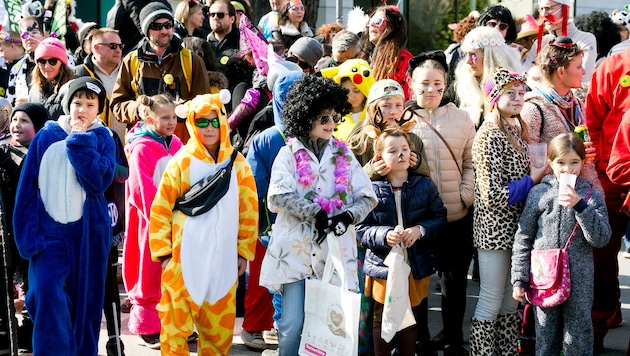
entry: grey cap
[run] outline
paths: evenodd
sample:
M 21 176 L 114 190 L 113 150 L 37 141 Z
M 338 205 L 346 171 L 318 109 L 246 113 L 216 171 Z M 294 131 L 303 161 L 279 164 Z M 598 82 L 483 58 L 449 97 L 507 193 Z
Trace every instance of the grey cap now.
M 323 54 L 323 50 L 321 44 L 316 40 L 312 38 L 308 37 L 301 37 L 289 48 L 289 52 L 297 55 L 303 59 L 307 63 L 312 67 L 314 67 Z

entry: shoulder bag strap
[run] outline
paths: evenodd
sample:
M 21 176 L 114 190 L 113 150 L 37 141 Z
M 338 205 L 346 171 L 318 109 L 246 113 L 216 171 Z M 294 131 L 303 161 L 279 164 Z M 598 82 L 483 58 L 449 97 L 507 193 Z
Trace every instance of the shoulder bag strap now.
M 453 159 L 460 173 L 460 175 L 464 173 L 463 172 L 450 146 L 444 138 L 439 132 L 437 129 L 435 129 L 429 121 L 421 115 L 418 115 L 437 135 L 443 142 L 447 148 Z
M 579 227 L 579 223 L 576 221 L 575 225 L 571 234 L 569 238 L 566 243 L 564 248 L 566 249 L 573 240 L 577 231 L 578 227 Z M 591 188 L 590 187 L 589 192 L 585 200 L 587 203 L 590 198 L 592 194 L 593 189 L 592 185 Z

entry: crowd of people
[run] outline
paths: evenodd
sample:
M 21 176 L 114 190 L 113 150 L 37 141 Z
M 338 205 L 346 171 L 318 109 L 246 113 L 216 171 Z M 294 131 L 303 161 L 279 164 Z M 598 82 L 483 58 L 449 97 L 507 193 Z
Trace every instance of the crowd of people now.
M 168 1 L 117 0 L 104 26 L 75 18 L 75 0 L 68 2 L 66 23 L 59 39 L 45 12 L 26 7 L 17 22 L 18 31 L 0 30 L 0 201 L 2 270 L 0 292 L 6 303 L 0 310 L 0 354 L 97 355 L 102 314 L 107 319 L 107 356 L 124 356 L 120 312 L 129 312 L 128 327 L 139 344 L 167 355 L 186 355 L 191 342 L 202 355 L 228 355 L 237 315 L 243 317 L 241 337 L 246 346 L 267 355 L 295 356 L 303 348 L 308 281 L 325 278 L 327 260 L 334 258 L 343 271 L 332 282 L 360 295 L 360 322 L 351 333 L 360 356 L 419 355 L 520 355 L 597 354 L 604 350 L 607 331 L 622 324 L 617 256 L 629 226 L 630 78 L 629 5 L 610 14 L 595 12 L 569 20 L 569 0 L 538 0 L 533 14 L 517 19 L 501 3 L 471 14 L 452 26 L 454 43 L 447 49 L 412 54 L 407 47 L 409 35 L 406 17 L 395 4 L 353 10 L 347 28 L 338 22 L 311 28 L 302 0 L 269 0 L 270 12 L 255 20 L 249 0 L 183 0 L 173 8 Z M 540 305 L 531 298 L 538 251 L 567 247 L 572 282 L 567 299 L 555 306 Z M 428 327 L 429 281 L 438 273 L 443 330 L 432 336 Z M 464 320 L 470 265 L 481 288 L 472 321 Z M 391 294 L 402 287 L 408 318 L 391 308 Z M 121 305 L 116 267 L 122 250 L 122 281 L 129 299 Z M 400 257 L 408 272 L 392 275 L 394 255 Z M 469 328 L 469 350 L 463 336 Z

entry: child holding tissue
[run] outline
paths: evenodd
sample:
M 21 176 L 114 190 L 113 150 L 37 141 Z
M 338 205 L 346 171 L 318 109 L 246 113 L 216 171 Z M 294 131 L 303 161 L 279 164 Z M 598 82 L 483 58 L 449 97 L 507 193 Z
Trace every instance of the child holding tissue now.
M 550 141 L 548 148 L 548 161 L 553 173 L 544 177 L 540 184 L 530 189 L 524 210 L 521 216 L 513 247 L 511 279 L 514 299 L 522 301 L 529 283 L 531 266 L 530 257 L 531 251 L 564 247 L 573 230 L 577 226 L 573 241 L 569 244 L 570 274 L 573 281 L 569 298 L 561 305 L 549 308 L 535 307 L 536 319 L 536 355 L 558 355 L 562 349 L 566 355 L 582 354 L 593 349 L 593 331 L 590 313 L 593 299 L 593 262 L 592 247 L 604 247 L 609 241 L 611 230 L 608 222 L 607 211 L 603 195 L 599 190 L 593 188 L 592 183 L 580 174 L 586 156 L 584 142 L 573 133 L 562 133 Z M 565 193 L 560 190 L 559 182 L 561 174 L 577 175 L 574 187 L 566 185 Z
M 413 146 L 408 135 L 401 127 L 386 127 L 382 133 L 375 126 L 368 132 L 375 140 L 374 151 L 386 164 L 389 172 L 383 179 L 372 183 L 378 198 L 379 204 L 357 228 L 357 238 L 362 245 L 368 247 L 363 268 L 366 276 L 365 294 L 372 297 L 375 301 L 373 338 L 375 355 L 390 355 L 395 344 L 399 344 L 399 355 L 413 356 L 416 351 L 416 328 L 415 321 L 418 317 L 413 318 L 411 325 L 404 320 L 406 310 L 410 307 L 414 313 L 422 300 L 427 297 L 430 276 L 435 272 L 435 242 L 446 224 L 446 210 L 438 193 L 437 187 L 430 178 L 408 171 Z M 406 268 L 408 284 L 401 283 L 408 291 L 409 303 L 403 303 L 402 311 L 399 304 L 390 309 L 385 300 L 394 297 L 386 287 L 389 272 L 398 267 Z M 392 251 L 399 252 L 404 259 L 403 264 L 395 267 L 386 258 Z M 400 290 L 398 284 L 395 289 Z

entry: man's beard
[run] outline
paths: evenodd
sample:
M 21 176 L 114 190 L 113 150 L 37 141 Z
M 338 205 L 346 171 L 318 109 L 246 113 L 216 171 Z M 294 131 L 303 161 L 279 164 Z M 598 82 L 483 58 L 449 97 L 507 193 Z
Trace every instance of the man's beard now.
M 164 48 L 169 46 L 172 39 L 172 35 L 163 37 L 162 36 L 152 37 L 149 38 L 149 41 L 152 46 L 158 48 Z

